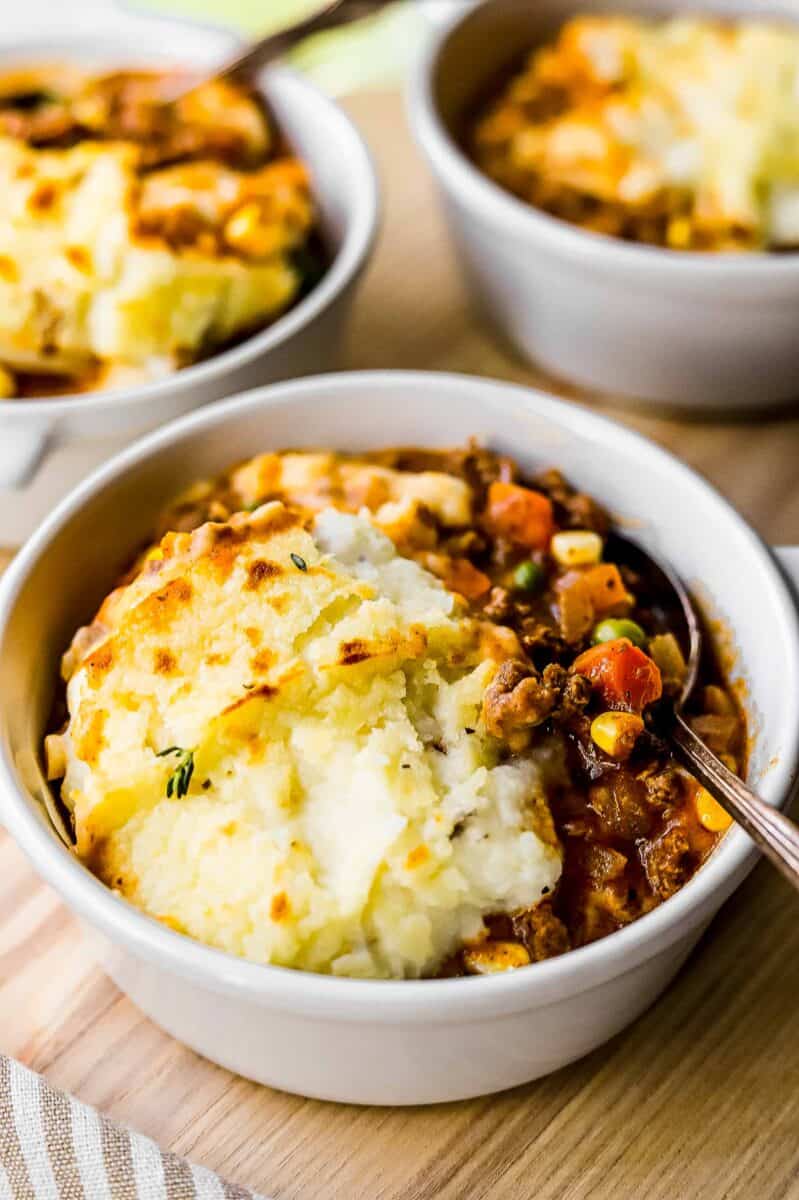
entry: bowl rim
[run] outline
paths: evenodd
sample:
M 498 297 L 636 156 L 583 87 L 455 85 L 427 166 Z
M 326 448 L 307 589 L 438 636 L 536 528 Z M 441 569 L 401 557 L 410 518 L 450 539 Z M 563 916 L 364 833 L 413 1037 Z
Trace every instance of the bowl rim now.
M 0 700 L 0 818 L 42 876 L 86 922 L 128 951 L 210 991 L 247 997 L 256 1004 L 344 1020 L 444 1022 L 532 1009 L 567 995 L 575 995 L 634 969 L 706 923 L 753 866 L 758 853 L 741 829 L 735 826 L 695 876 L 674 896 L 630 925 L 598 941 L 515 973 L 490 977 L 435 980 L 362 980 L 329 976 L 248 961 L 176 933 L 114 894 L 70 853 L 25 793 L 12 758 Z M 110 481 L 148 460 L 153 453 L 203 429 L 223 429 L 227 420 L 254 410 L 265 414 L 274 406 L 289 407 L 310 396 L 326 406 L 355 391 L 369 397 L 388 387 L 424 388 L 452 401 L 456 392 L 501 410 L 526 408 L 566 432 L 628 446 L 700 489 L 722 509 L 745 537 L 763 587 L 768 589 L 781 624 L 776 632 L 785 644 L 785 658 L 799 691 L 799 615 L 792 593 L 769 547 L 712 485 L 665 449 L 612 419 L 533 388 L 468 375 L 440 372 L 383 370 L 332 373 L 251 390 L 183 417 L 144 437 L 100 467 L 61 501 L 23 547 L 0 582 L 0 646 L 21 589 L 53 539 Z M 790 799 L 799 760 L 799 722 L 786 716 L 783 754 L 767 772 L 761 790 L 781 806 Z
M 475 18 L 476 13 L 501 6 L 504 0 L 480 0 L 454 12 L 433 31 L 413 60 L 406 87 L 406 98 L 412 127 L 440 177 L 449 180 L 448 186 L 485 219 L 527 239 L 546 239 L 561 256 L 584 264 L 590 258 L 602 258 L 602 268 L 622 270 L 640 276 L 659 269 L 680 280 L 703 276 L 706 282 L 736 281 L 745 284 L 771 282 L 776 278 L 792 280 L 799 274 L 799 252 L 783 255 L 768 251 L 729 252 L 676 251 L 666 247 L 654 247 L 622 240 L 611 235 L 583 229 L 521 200 L 485 175 L 464 153 L 442 119 L 435 94 L 437 75 L 443 53 L 453 35 Z M 639 0 L 641 11 L 645 13 L 645 0 Z M 580 4 L 573 4 L 575 15 Z
M 214 380 L 274 351 L 317 320 L 357 277 L 366 264 L 377 237 L 381 214 L 380 190 L 375 162 L 363 135 L 339 104 L 298 72 L 281 63 L 268 67 L 268 76 L 280 86 L 301 90 L 311 98 L 332 129 L 351 171 L 359 176 L 357 205 L 349 207 L 343 238 L 334 258 L 321 280 L 301 299 L 265 327 L 227 349 L 156 380 L 96 392 L 67 394 L 23 399 L 0 400 L 0 419 L 22 424 L 28 419 L 79 416 L 124 406 L 129 412 L 153 403 L 179 388 L 183 389 Z M 40 33 L 0 43 L 0 68 L 6 54 L 34 54 L 51 46 L 61 54 L 77 56 L 88 47 L 85 38 L 58 31 L 51 34 Z M 208 47 L 231 45 L 239 41 L 223 29 L 200 23 L 154 16 L 140 19 L 142 28 L 154 32 L 165 27 L 184 31 L 188 27 L 197 38 L 207 40 Z M 94 51 L 108 47 L 109 55 L 126 42 L 123 31 L 103 30 L 88 48 Z M 262 95 L 267 95 L 268 84 L 257 88 Z

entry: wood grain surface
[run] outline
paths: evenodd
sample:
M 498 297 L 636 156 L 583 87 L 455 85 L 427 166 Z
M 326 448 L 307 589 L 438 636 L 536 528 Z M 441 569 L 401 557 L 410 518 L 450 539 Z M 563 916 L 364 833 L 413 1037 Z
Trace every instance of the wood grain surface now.
M 169 1148 L 282 1200 L 413 1200 L 430 1197 L 511 1200 L 693 1200 L 778 1200 L 799 1196 L 799 1053 L 794 1018 L 799 990 L 799 900 L 775 874 L 761 864 L 723 911 L 677 981 L 649 1013 L 602 1050 L 546 1079 L 502 1096 L 428 1109 L 389 1110 L 349 1108 L 309 1101 L 256 1087 L 198 1058 L 155 1028 L 95 969 L 70 914 L 34 875 L 8 836 L 0 833 L 0 1047 L 119 1120 L 131 1124 Z M 540 384 L 547 382 L 502 349 L 481 329 L 468 304 L 424 168 L 410 145 L 398 96 L 360 96 L 348 105 L 371 142 L 381 170 L 387 199 L 384 231 L 365 284 L 344 358 L 347 366 L 451 369 Z M 775 542 L 799 541 L 799 421 L 796 417 L 725 424 L 665 420 L 609 406 L 613 414 L 675 450 L 717 484 L 765 536 Z

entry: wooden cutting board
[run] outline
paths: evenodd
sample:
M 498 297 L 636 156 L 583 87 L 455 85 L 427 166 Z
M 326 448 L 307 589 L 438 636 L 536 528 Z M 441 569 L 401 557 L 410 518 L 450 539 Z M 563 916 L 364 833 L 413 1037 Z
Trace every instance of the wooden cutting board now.
M 285 1200 L 415 1200 L 421 1198 L 516 1200 L 728 1200 L 782 1200 L 799 1195 L 799 1052 L 794 1019 L 799 991 L 799 900 L 773 872 L 761 865 L 724 910 L 671 990 L 634 1026 L 585 1060 L 537 1083 L 500 1096 L 425 1110 L 356 1109 L 308 1101 L 256 1087 L 200 1059 L 156 1029 L 95 969 L 69 913 L 36 878 L 8 836 L 0 833 L 0 1047 L 105 1112 L 244 1185 Z M 469 306 L 425 170 L 410 142 L 398 96 L 360 96 L 347 104 L 376 152 L 386 193 L 386 220 L 377 256 L 365 282 L 345 356 L 347 366 L 448 369 L 541 384 L 543 378 L 510 356 L 482 330 Z M 678 422 L 621 410 L 612 413 L 677 452 L 719 486 L 766 537 L 776 542 L 799 541 L 799 420 L 795 417 L 736 424 Z

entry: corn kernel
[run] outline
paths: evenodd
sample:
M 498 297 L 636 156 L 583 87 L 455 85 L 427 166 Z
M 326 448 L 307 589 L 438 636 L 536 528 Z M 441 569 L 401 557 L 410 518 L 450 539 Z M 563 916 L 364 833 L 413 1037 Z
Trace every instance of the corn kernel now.
M 691 244 L 693 232 L 691 223 L 689 219 L 685 217 L 675 217 L 669 221 L 667 229 L 667 240 L 670 247 L 678 249 L 687 249 Z
M 66 755 L 63 737 L 59 734 L 48 734 L 45 738 L 44 745 L 45 751 L 46 773 L 48 781 L 63 778 L 66 772 Z
M 645 727 L 641 717 L 632 713 L 609 711 L 596 716 L 591 725 L 591 736 L 593 741 L 603 752 L 616 759 L 625 760 L 630 756 L 638 737 Z
M 699 787 L 696 793 L 694 801 L 698 819 L 704 828 L 710 832 L 717 833 L 725 831 L 732 823 L 732 818 L 704 787 Z
M 281 230 L 273 223 L 267 221 L 261 207 L 255 202 L 249 202 L 236 210 L 226 223 L 224 231 L 225 240 L 233 249 L 249 257 L 262 258 L 275 253 L 281 248 Z
M 162 561 L 164 558 L 164 551 L 159 547 L 155 547 L 148 552 L 146 556 L 146 561 Z
M 574 530 L 557 533 L 553 536 L 551 542 L 551 554 L 560 565 L 567 566 L 575 566 L 594 565 L 600 562 L 603 548 L 602 538 L 597 534 L 587 530 Z
M 516 969 L 530 964 L 531 959 L 525 947 L 518 943 L 499 941 L 487 941 L 464 951 L 464 962 L 468 971 L 474 974 L 494 974 Z
M 0 366 L 0 399 L 8 399 L 14 397 L 17 393 L 17 385 L 13 373 L 4 366 Z

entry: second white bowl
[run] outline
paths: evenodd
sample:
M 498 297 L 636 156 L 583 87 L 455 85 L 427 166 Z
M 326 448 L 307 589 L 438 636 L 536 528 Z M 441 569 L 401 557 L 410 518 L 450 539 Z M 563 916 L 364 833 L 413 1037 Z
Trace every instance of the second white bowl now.
M 633 398 L 647 405 L 720 410 L 787 405 L 799 397 L 799 254 L 697 254 L 650 248 L 587 232 L 543 213 L 501 189 L 473 166 L 458 146 L 473 107 L 504 69 L 577 12 L 607 11 L 605 0 L 491 0 L 463 12 L 432 39 L 416 65 L 408 92 L 412 122 L 443 197 L 450 226 L 474 296 L 486 316 L 517 349 L 555 374 L 584 386 Z M 693 0 L 691 10 L 732 16 L 761 14 L 757 3 L 744 0 Z M 612 11 L 667 15 L 680 9 L 675 0 L 613 0 Z M 795 6 L 770 4 L 769 15 L 796 21 Z

